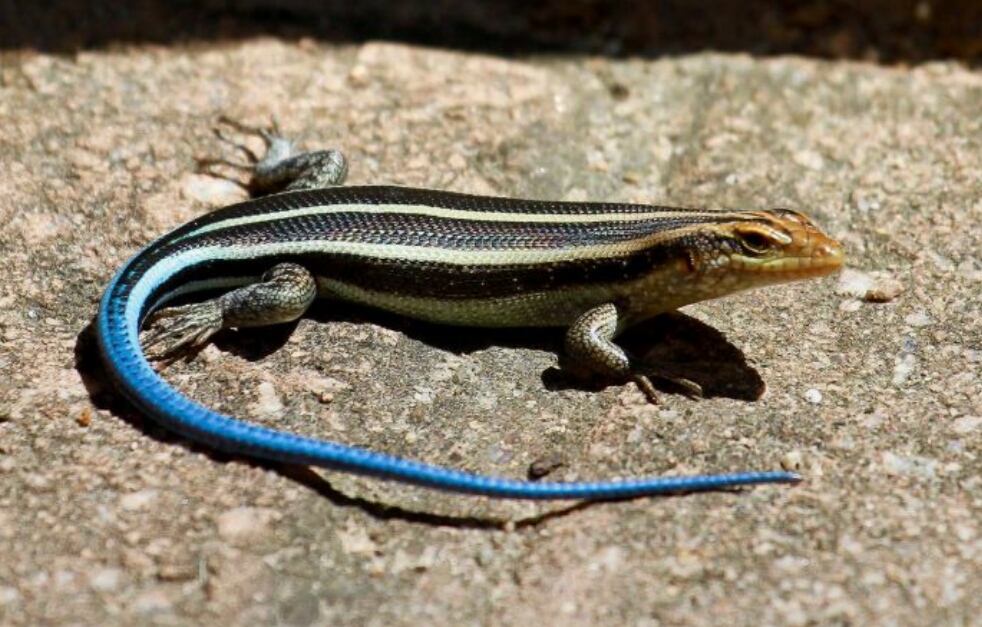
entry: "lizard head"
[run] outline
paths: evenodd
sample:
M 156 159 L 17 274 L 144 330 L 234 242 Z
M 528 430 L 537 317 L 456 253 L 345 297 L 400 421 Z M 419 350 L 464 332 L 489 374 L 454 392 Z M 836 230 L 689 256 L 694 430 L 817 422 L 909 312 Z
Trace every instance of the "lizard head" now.
M 717 274 L 734 282 L 734 291 L 746 288 L 823 276 L 833 273 L 842 266 L 844 259 L 842 245 L 824 232 L 806 215 L 790 209 L 773 209 L 729 214 L 733 219 L 724 218 L 692 235 L 694 240 L 687 248 L 689 270 L 699 274 Z
M 821 230 L 810 218 L 789 208 L 739 212 L 692 212 L 691 217 L 679 216 L 684 223 L 672 230 L 658 234 L 652 259 L 663 259 L 651 265 L 652 270 L 640 283 L 629 288 L 628 300 L 641 317 L 754 288 L 824 276 L 836 272 L 845 261 L 842 244 Z M 670 257 L 675 263 L 666 263 Z

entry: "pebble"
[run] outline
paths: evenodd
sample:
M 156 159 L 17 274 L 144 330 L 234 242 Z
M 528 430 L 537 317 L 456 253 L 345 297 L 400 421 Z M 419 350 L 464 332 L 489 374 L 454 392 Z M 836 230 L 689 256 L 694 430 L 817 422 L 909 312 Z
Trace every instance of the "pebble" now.
M 238 507 L 224 512 L 217 518 L 217 532 L 220 538 L 234 545 L 242 545 L 251 543 L 270 532 L 271 524 L 277 517 L 276 511 L 268 508 Z
M 527 475 L 530 480 L 536 480 L 544 477 L 550 474 L 559 468 L 565 465 L 565 461 L 561 455 L 556 454 L 545 456 L 534 461 L 528 467 Z
M 122 509 L 128 511 L 132 511 L 145 510 L 156 501 L 159 495 L 158 490 L 152 489 L 148 489 L 126 494 L 120 497 L 119 504 Z
M 864 272 L 846 267 L 841 273 L 835 288 L 836 293 L 859 299 L 866 302 L 881 303 L 888 302 L 896 299 L 904 290 L 903 284 L 891 275 L 880 271 Z
M 804 456 L 802 452 L 797 450 L 795 451 L 790 451 L 780 458 L 780 465 L 785 471 L 794 472 L 800 471 L 804 465 Z
M 263 381 L 257 387 L 257 401 L 250 408 L 254 415 L 268 417 L 280 417 L 284 410 L 284 405 L 278 394 L 275 385 L 269 381 Z
M 118 590 L 122 581 L 123 575 L 123 570 L 116 568 L 102 568 L 91 573 L 89 577 L 89 584 L 92 589 L 101 592 L 110 592 Z
M 929 314 L 923 311 L 919 311 L 908 315 L 904 318 L 904 322 L 909 325 L 915 327 L 922 327 L 930 325 L 933 321 Z

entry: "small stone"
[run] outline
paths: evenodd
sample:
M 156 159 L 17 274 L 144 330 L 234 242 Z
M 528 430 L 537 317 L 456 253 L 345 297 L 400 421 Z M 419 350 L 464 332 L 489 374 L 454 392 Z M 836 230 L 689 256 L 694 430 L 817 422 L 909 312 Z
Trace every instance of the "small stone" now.
M 119 589 L 123 576 L 123 570 L 116 568 L 102 568 L 91 573 L 89 577 L 89 584 L 92 589 L 101 592 L 111 592 Z
M 929 314 L 923 311 L 918 311 L 905 317 L 904 322 L 909 325 L 915 327 L 922 327 L 930 325 L 933 321 Z
M 841 272 L 835 288 L 836 293 L 856 298 L 866 302 L 882 303 L 891 301 L 897 298 L 904 290 L 903 284 L 888 273 L 875 271 L 871 272 L 864 272 L 854 269 L 846 268 Z
M 550 474 L 559 468 L 565 465 L 565 460 L 559 454 L 555 454 L 545 456 L 534 461 L 530 464 L 527 473 L 528 479 L 534 481 L 540 479 Z
M 264 381 L 257 386 L 258 400 L 251 405 L 250 409 L 253 414 L 257 416 L 279 418 L 283 413 L 285 408 L 274 384 L 269 381 Z
M 83 427 L 87 427 L 91 425 L 92 417 L 92 412 L 91 408 L 83 408 L 77 417 L 76 422 L 79 426 Z
M 371 74 L 370 70 L 364 65 L 359 64 L 352 67 L 348 74 L 348 81 L 352 87 L 364 87 L 368 84 L 368 80 Z
M 821 403 L 823 399 L 822 393 L 817 389 L 813 388 L 806 391 L 804 395 L 805 399 L 810 403 L 816 405 Z
M 149 489 L 127 494 L 120 497 L 119 504 L 122 509 L 128 511 L 134 511 L 145 510 L 155 502 L 159 496 L 159 492 L 154 489 Z
M 792 156 L 795 163 L 811 170 L 819 171 L 824 168 L 824 160 L 821 154 L 811 150 L 802 150 L 797 152 Z
M 303 370 L 300 372 L 302 385 L 311 393 L 321 399 L 328 399 L 320 402 L 330 402 L 336 394 L 350 387 L 349 383 L 335 378 L 323 375 L 313 370 Z
M 791 451 L 783 455 L 780 461 L 780 465 L 785 471 L 794 472 L 800 471 L 804 465 L 804 454 L 800 451 Z
M 253 543 L 260 538 L 268 534 L 271 530 L 271 524 L 277 517 L 277 511 L 268 508 L 240 507 L 223 512 L 217 519 L 217 530 L 219 537 L 231 544 L 239 546 Z
M 354 520 L 349 519 L 346 524 L 344 530 L 339 530 L 337 534 L 343 553 L 350 555 L 373 555 L 378 553 L 378 544 L 369 536 L 367 528 L 358 524 Z
M 863 297 L 864 302 L 881 303 L 889 302 L 897 298 L 904 290 L 903 284 L 898 280 L 892 279 L 885 279 L 869 289 Z

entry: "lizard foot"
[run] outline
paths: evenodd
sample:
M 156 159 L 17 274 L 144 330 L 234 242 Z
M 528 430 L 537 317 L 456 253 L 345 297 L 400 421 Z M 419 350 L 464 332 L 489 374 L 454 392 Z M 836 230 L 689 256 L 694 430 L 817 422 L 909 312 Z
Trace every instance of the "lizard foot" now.
M 144 350 L 151 359 L 163 359 L 182 349 L 202 346 L 215 333 L 223 328 L 223 314 L 218 298 L 208 301 L 163 309 L 153 314 L 150 319 L 151 328 L 144 332 L 141 344 Z

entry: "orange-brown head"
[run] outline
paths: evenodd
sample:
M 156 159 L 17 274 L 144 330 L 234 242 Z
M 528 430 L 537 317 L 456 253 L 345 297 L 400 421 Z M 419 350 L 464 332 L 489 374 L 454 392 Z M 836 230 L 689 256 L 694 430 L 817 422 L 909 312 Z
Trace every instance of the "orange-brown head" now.
M 828 275 L 839 269 L 845 260 L 842 245 L 824 232 L 809 218 L 802 213 L 788 209 L 772 209 L 740 212 L 693 212 L 690 223 L 660 232 L 651 243 L 652 249 L 676 259 L 676 263 L 653 267 L 647 276 L 630 287 L 626 297 L 640 318 L 693 303 L 759 287 Z
M 715 259 L 708 258 L 704 260 L 710 264 L 719 263 L 726 265 L 730 273 L 754 275 L 748 279 L 755 285 L 791 281 L 828 275 L 839 269 L 844 262 L 844 253 L 840 243 L 822 231 L 808 216 L 790 209 L 774 209 L 765 211 L 754 211 L 741 214 L 742 220 L 718 223 L 714 228 L 716 236 L 728 241 L 730 245 L 720 248 L 724 252 Z

